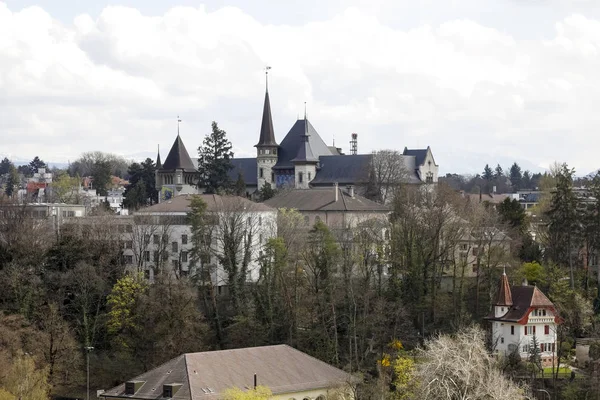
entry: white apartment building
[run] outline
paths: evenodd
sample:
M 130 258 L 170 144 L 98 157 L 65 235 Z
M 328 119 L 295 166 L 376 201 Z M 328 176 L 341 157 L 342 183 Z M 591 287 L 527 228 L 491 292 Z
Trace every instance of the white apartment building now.
M 124 261 L 133 270 L 142 271 L 151 282 L 157 273 L 174 273 L 181 276 L 193 275 L 211 281 L 214 286 L 221 287 L 227 285 L 227 276 L 222 266 L 221 258 L 228 256 L 224 253 L 224 243 L 231 238 L 237 243 L 236 260 L 240 264 L 245 256 L 248 260 L 248 280 L 257 281 L 259 274 L 259 260 L 262 250 L 268 239 L 276 236 L 277 210 L 263 204 L 255 203 L 244 198 L 235 196 L 203 195 L 180 195 L 141 210 L 128 218 L 124 218 L 119 230 L 124 240 Z M 195 261 L 192 256 L 192 228 L 187 214 L 191 211 L 190 202 L 194 196 L 200 197 L 206 204 L 206 228 L 200 243 L 202 253 Z

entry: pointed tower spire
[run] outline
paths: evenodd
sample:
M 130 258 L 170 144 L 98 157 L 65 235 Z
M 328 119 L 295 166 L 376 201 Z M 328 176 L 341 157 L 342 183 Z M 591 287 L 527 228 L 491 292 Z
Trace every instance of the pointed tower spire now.
M 513 304 L 512 295 L 509 282 L 505 270 L 501 276 L 498 293 L 495 305 L 498 306 L 512 306 Z
M 269 95 L 268 90 L 268 80 L 266 80 L 266 88 L 261 127 L 259 141 L 255 147 L 264 146 L 279 146 L 275 140 L 271 111 Z M 266 67 L 265 70 L 266 79 L 268 79 L 268 72 L 272 67 Z
M 158 169 L 162 168 L 162 165 L 160 155 L 160 145 L 158 145 L 157 155 L 156 164 L 156 168 Z

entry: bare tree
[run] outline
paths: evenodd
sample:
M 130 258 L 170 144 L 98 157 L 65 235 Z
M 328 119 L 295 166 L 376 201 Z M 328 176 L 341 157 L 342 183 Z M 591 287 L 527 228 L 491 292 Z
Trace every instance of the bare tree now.
M 409 176 L 409 172 L 406 166 L 404 156 L 399 152 L 395 150 L 386 150 L 373 151 L 369 173 L 368 182 L 365 195 L 370 199 L 386 203 L 393 197 L 395 192 L 400 188 L 400 185 L 407 182 Z
M 472 327 L 460 331 L 454 336 L 440 335 L 426 342 L 425 348 L 419 352 L 422 360 L 417 366 L 416 378 L 421 382 L 418 398 L 435 400 L 444 399 L 452 400 L 457 399 L 482 399 L 487 398 L 501 400 L 524 399 L 528 398 L 525 390 L 506 378 L 498 367 L 497 362 L 486 349 L 484 340 L 485 334 L 480 328 Z

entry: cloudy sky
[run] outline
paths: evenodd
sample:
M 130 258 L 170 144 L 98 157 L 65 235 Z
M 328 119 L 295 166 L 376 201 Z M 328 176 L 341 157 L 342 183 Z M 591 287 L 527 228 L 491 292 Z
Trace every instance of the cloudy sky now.
M 360 153 L 383 148 L 415 148 L 431 146 L 442 172 L 480 172 L 486 162 L 507 166 L 514 161 L 535 171 L 555 161 L 566 161 L 582 175 L 600 167 L 600 113 L 596 109 L 600 104 L 600 2 L 593 0 L 231 0 L 85 0 L 0 0 L 0 154 L 23 160 L 38 156 L 57 163 L 75 159 L 83 151 L 98 150 L 138 157 L 153 153 L 160 144 L 164 158 L 176 135 L 177 115 L 182 116 L 181 135 L 192 157 L 214 119 L 227 131 L 237 157 L 253 155 L 259 131 L 264 93 L 264 66 L 271 66 L 269 85 L 277 140 L 283 138 L 307 103 L 308 117 L 327 143 L 334 141 L 347 151 L 350 133 L 358 132 Z

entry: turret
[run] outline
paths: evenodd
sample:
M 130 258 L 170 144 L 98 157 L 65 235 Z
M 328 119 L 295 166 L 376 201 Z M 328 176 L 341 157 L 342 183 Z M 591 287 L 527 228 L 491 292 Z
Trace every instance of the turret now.
M 513 304 L 511 289 L 505 270 L 502 275 L 500 280 L 498 294 L 494 306 L 494 313 L 495 317 L 501 317 L 505 315 Z

